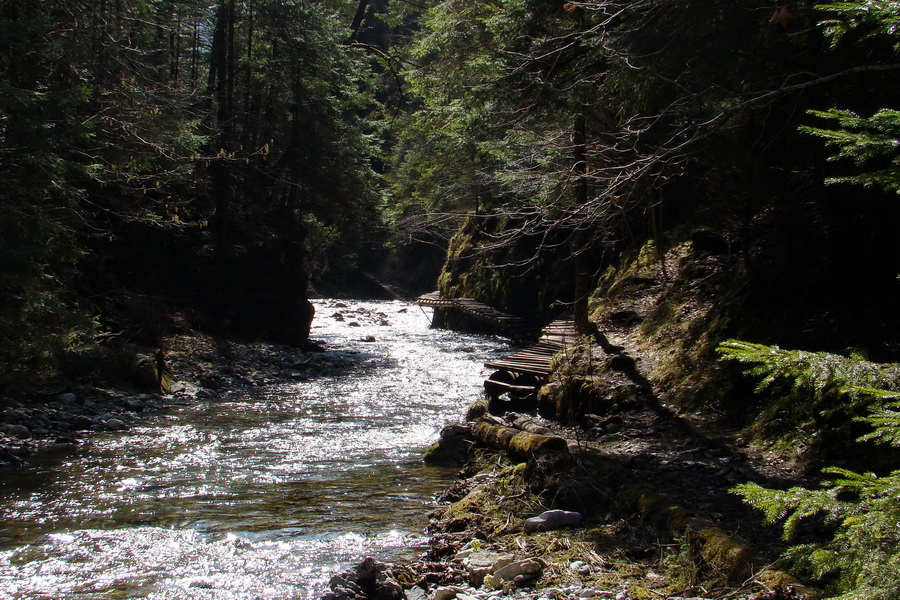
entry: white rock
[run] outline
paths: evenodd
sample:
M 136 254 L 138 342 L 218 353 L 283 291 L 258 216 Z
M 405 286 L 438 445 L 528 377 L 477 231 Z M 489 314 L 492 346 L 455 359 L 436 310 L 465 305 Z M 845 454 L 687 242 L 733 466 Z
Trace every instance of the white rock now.
M 470 582 L 474 587 L 479 587 L 483 584 L 485 576 L 493 573 L 515 560 L 514 555 L 495 553 L 497 552 L 480 551 L 482 552 L 474 552 L 463 560 L 463 566 L 468 570 Z
M 538 516 L 527 519 L 524 524 L 524 531 L 527 533 L 537 531 L 544 531 L 553 530 L 568 526 L 576 526 L 580 524 L 582 520 L 582 516 L 579 512 L 559 510 L 550 510 L 545 512 Z
M 474 552 L 471 548 L 461 550 L 454 556 L 452 560 L 458 562 L 463 560 L 469 556 Z
M 447 587 L 442 587 L 438 588 L 434 591 L 434 595 L 432 596 L 432 600 L 450 600 L 457 597 L 458 594 L 463 592 L 462 588 L 454 586 L 449 586 Z
M 405 591 L 405 596 L 407 600 L 425 600 L 427 597 L 427 593 L 422 587 L 414 586 Z
M 453 561 L 461 561 L 472 554 L 474 550 L 472 546 L 473 542 L 470 541 L 454 556 Z
M 531 558 L 512 562 L 500 568 L 493 572 L 493 576 L 495 587 L 502 581 L 509 582 L 519 575 L 534 575 L 541 574 L 543 567 L 539 560 Z
M 591 570 L 589 565 L 582 561 L 573 561 L 569 566 L 571 570 L 581 575 L 585 576 L 590 574 Z

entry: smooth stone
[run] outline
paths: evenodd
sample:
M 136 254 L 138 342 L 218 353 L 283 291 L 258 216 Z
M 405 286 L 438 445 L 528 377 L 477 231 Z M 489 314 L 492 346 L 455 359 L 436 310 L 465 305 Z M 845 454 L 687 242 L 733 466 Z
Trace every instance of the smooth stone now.
M 517 576 L 524 575 L 538 575 L 542 574 L 543 566 L 539 560 L 532 558 L 512 562 L 496 570 L 492 573 L 496 587 L 502 581 L 513 581 Z
M 580 575 L 589 575 L 591 571 L 590 567 L 585 562 L 581 561 L 573 561 L 569 566 L 571 570 L 572 570 Z
M 432 598 L 432 600 L 450 600 L 457 597 L 458 593 L 463 593 L 463 589 L 455 586 L 449 586 L 447 587 L 441 587 L 436 589 Z
M 32 432 L 25 426 L 18 424 L 7 424 L 2 427 L 3 432 L 12 437 L 19 439 L 28 439 L 32 437 Z
M 104 424 L 107 429 L 111 431 L 124 431 L 129 429 L 128 425 L 124 421 L 115 418 L 107 419 Z
M 538 516 L 527 519 L 524 524 L 524 531 L 527 533 L 537 531 L 546 531 L 558 529 L 568 526 L 576 526 L 580 524 L 582 520 L 582 516 L 579 512 L 559 510 L 550 510 L 545 512 Z
M 97 424 L 96 420 L 90 417 L 83 415 L 76 415 L 73 420 L 72 424 L 76 429 L 83 430 L 90 429 Z
M 516 588 L 533 587 L 536 581 L 540 578 L 541 574 L 520 574 L 513 578 L 513 583 Z

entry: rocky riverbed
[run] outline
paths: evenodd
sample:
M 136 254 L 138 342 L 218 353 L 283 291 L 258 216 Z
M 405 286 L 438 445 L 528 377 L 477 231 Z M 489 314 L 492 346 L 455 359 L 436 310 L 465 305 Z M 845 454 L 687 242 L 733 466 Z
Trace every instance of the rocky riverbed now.
M 128 430 L 132 424 L 152 413 L 177 404 L 216 397 L 225 392 L 266 385 L 284 381 L 300 381 L 330 373 L 337 373 L 351 363 L 350 357 L 339 353 L 319 352 L 314 344 L 304 349 L 271 343 L 236 343 L 196 333 L 167 338 L 163 358 L 167 383 L 162 393 L 152 391 L 156 380 L 156 357 L 149 354 L 136 356 L 129 384 L 115 387 L 101 382 L 95 385 L 80 383 L 60 384 L 38 391 L 14 395 L 0 395 L 0 469 L 20 467 L 27 457 L 43 450 L 65 450 L 78 445 L 93 432 Z M 368 315 L 373 320 L 379 315 Z

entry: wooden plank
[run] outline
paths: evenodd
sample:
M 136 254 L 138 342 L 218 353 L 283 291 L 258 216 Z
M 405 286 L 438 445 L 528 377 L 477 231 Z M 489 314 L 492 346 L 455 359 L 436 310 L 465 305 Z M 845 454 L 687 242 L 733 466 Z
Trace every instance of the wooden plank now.
M 499 362 L 487 366 L 498 369 L 506 370 L 517 373 L 529 374 L 543 376 L 549 376 L 552 372 L 551 367 L 544 368 L 525 366 L 518 364 L 511 364 L 507 365 Z
M 486 367 L 520 373 L 525 373 L 545 377 L 553 373 L 553 356 L 567 347 L 577 339 L 577 334 L 573 321 L 566 319 L 559 319 L 548 324 L 542 331 L 537 344 L 506 357 L 486 363 Z
M 531 385 L 518 385 L 510 383 L 487 379 L 489 380 L 485 380 L 485 385 L 489 385 L 511 390 L 516 391 L 532 392 L 537 390 L 539 386 Z

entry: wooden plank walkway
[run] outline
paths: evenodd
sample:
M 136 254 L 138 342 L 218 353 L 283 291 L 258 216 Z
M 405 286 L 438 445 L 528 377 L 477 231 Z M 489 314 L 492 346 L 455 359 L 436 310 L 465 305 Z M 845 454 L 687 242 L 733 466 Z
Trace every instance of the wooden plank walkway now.
M 472 317 L 489 323 L 501 330 L 508 332 L 514 337 L 524 337 L 523 334 L 534 330 L 526 320 L 501 312 L 488 305 L 470 298 L 444 298 L 436 291 L 417 297 L 417 303 L 422 306 L 445 309 L 457 309 Z
M 506 357 L 486 363 L 486 366 L 496 370 L 483 384 L 493 406 L 499 407 L 498 402 L 503 394 L 507 394 L 513 403 L 524 402 L 529 406 L 536 400 L 538 390 L 546 382 L 553 371 L 553 361 L 554 355 L 575 343 L 578 337 L 573 318 L 569 317 L 553 321 L 544 328 L 537 343 L 530 347 Z
M 553 370 L 553 358 L 557 353 L 574 344 L 578 337 L 573 318 L 569 316 L 552 322 L 541 330 L 537 342 L 529 347 L 506 357 L 486 363 L 487 367 L 496 370 L 485 382 L 485 388 L 492 400 L 497 400 L 501 394 L 507 393 L 513 398 L 534 398 L 537 390 L 549 377 Z M 444 309 L 458 309 L 476 318 L 486 321 L 523 339 L 533 338 L 535 329 L 525 320 L 505 314 L 487 305 L 470 298 L 443 298 L 437 291 L 417 297 L 417 302 L 422 306 Z M 531 331 L 531 337 L 521 334 Z
M 553 370 L 552 366 L 553 356 L 560 351 L 573 344 L 578 339 L 573 319 L 565 318 L 554 321 L 544 328 L 538 341 L 535 345 L 506 357 L 486 363 L 487 367 L 516 373 L 529 374 L 544 378 L 550 375 Z

